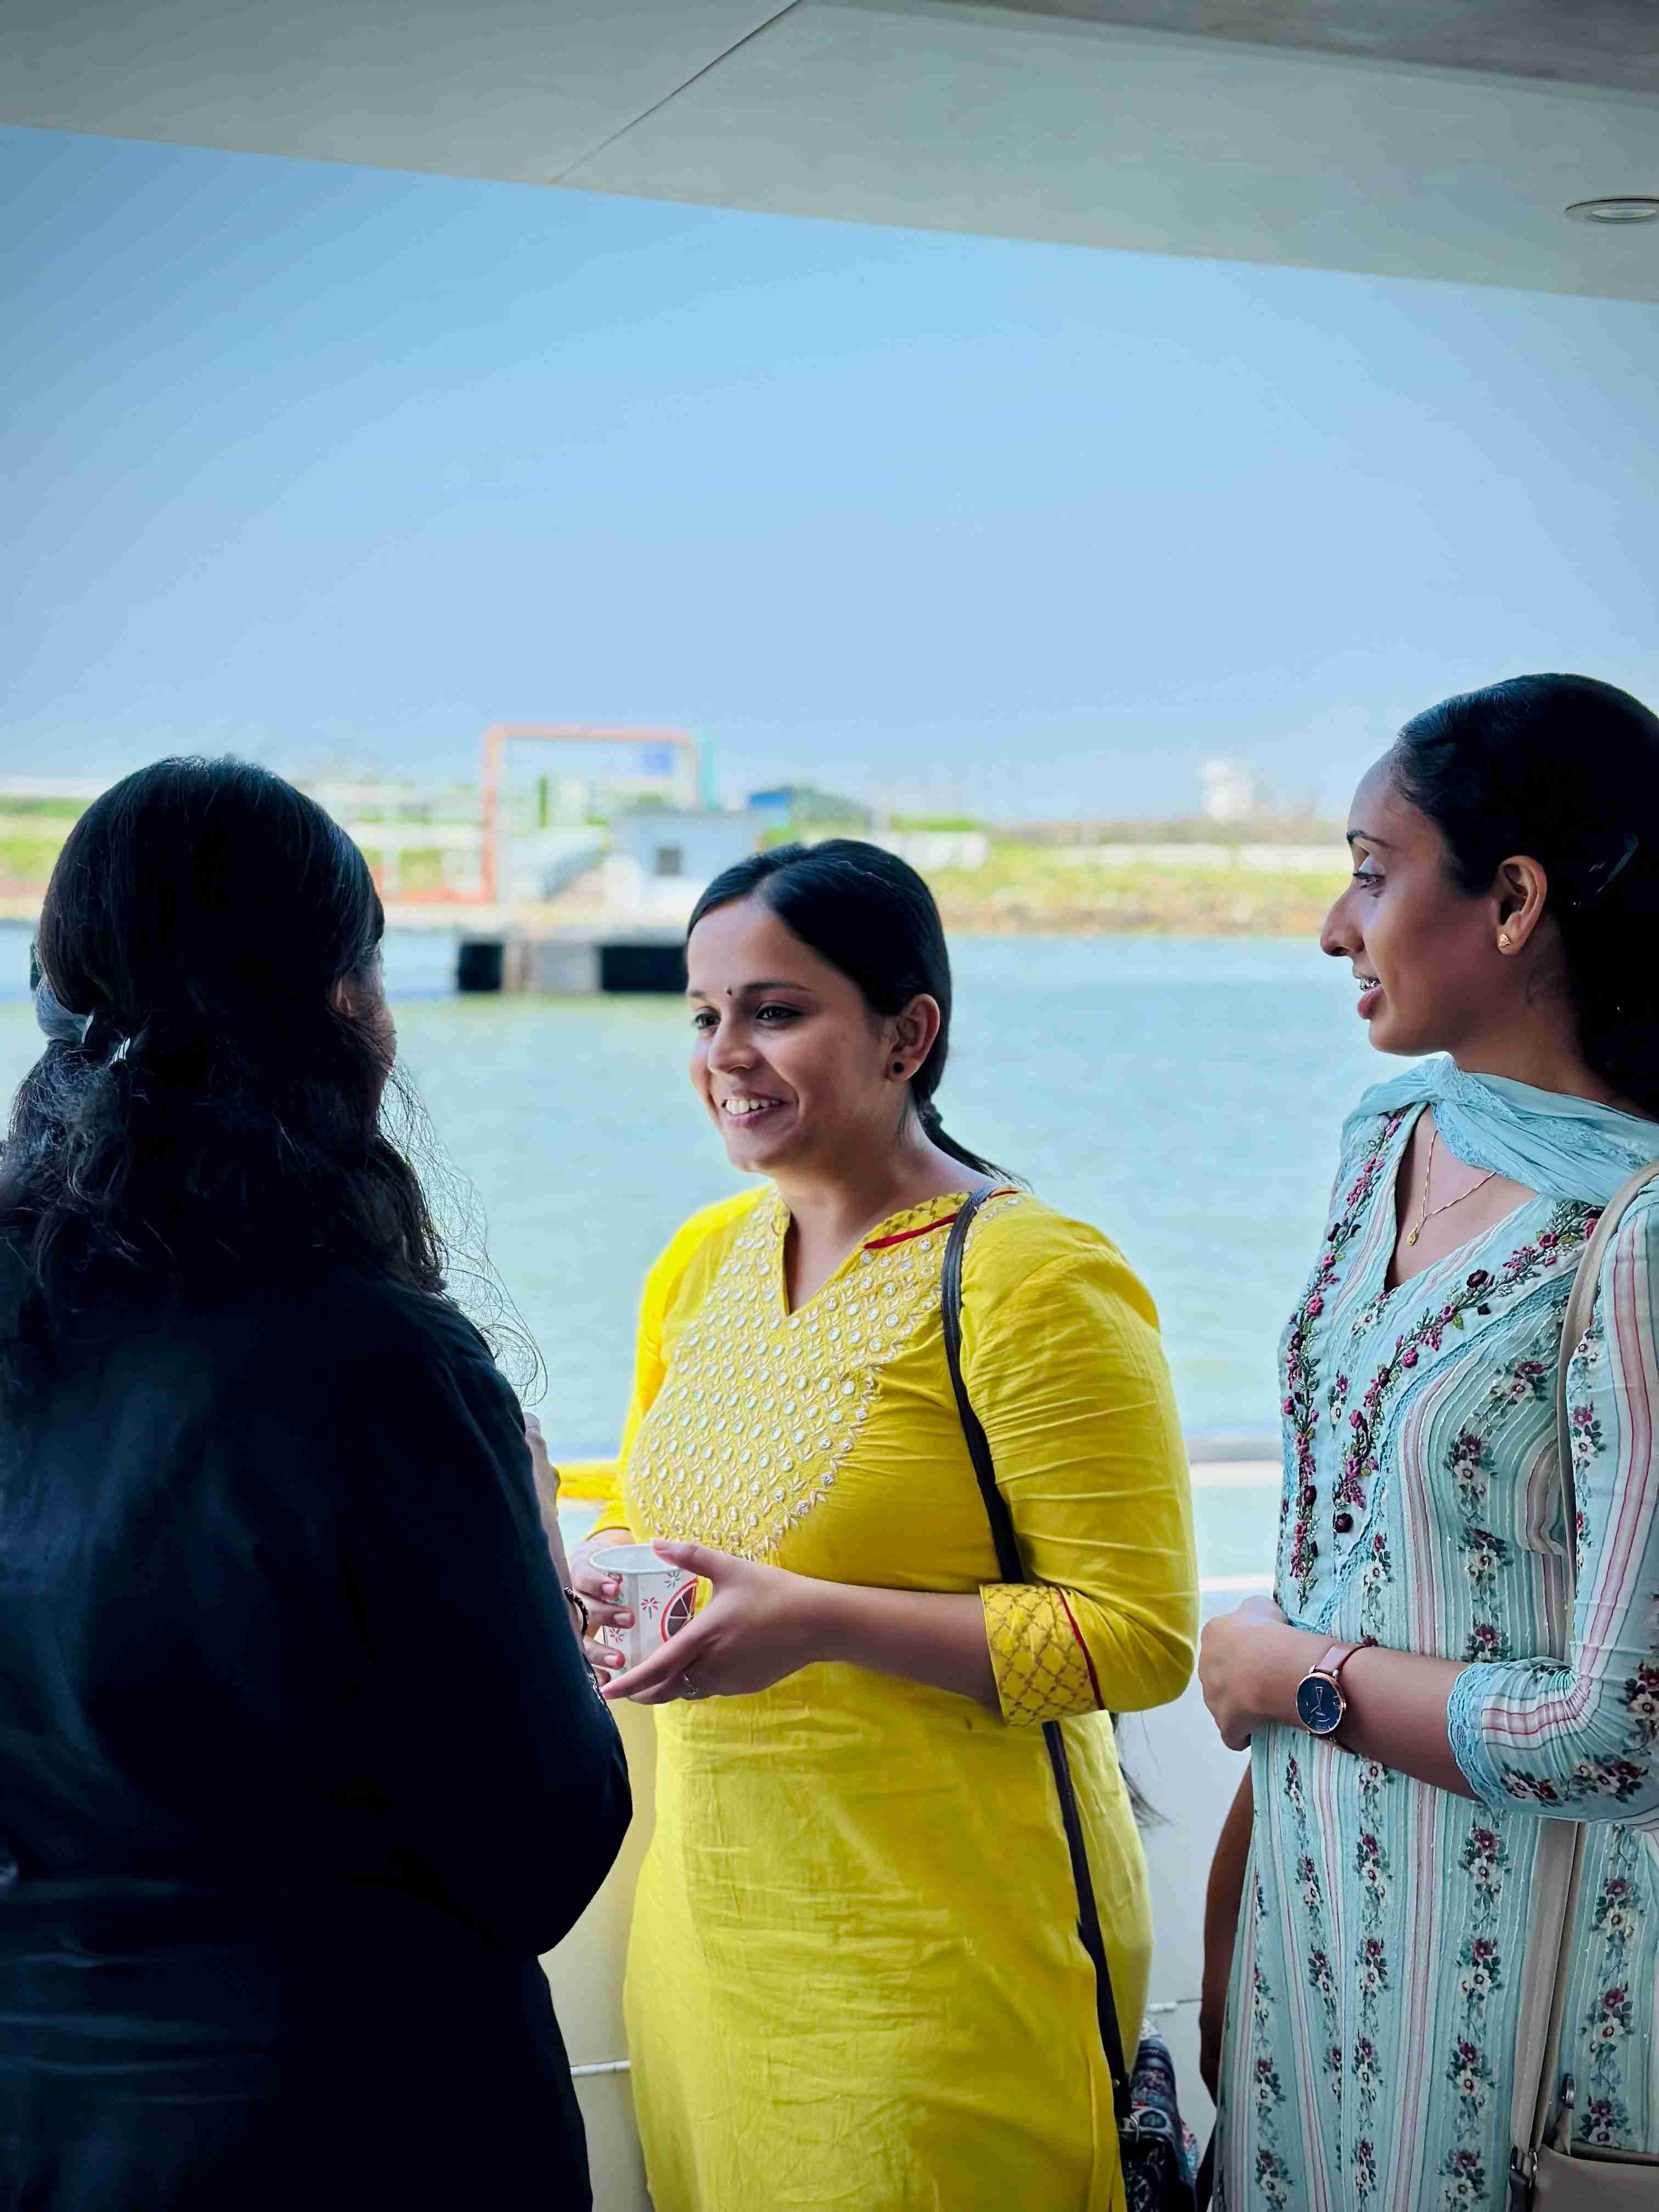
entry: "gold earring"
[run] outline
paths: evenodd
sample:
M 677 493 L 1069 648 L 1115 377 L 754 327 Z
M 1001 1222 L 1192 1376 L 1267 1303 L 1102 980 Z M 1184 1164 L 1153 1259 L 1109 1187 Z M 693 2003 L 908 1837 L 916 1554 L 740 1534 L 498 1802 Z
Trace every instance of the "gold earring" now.
M 1511 940 L 1507 932 L 1500 932 L 1498 938 L 1498 945 L 1500 950 L 1506 950 L 1510 948 Z

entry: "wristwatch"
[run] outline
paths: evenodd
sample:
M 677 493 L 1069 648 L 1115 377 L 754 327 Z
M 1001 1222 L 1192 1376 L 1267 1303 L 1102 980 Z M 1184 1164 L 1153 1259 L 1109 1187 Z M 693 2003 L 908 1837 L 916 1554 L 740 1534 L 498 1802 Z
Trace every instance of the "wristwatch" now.
M 1340 1680 L 1341 1669 L 1362 1644 L 1333 1644 L 1316 1665 L 1300 1680 L 1294 1696 L 1297 1715 L 1305 1729 L 1316 1737 L 1330 1737 L 1340 1727 L 1347 1711 L 1347 1702 Z

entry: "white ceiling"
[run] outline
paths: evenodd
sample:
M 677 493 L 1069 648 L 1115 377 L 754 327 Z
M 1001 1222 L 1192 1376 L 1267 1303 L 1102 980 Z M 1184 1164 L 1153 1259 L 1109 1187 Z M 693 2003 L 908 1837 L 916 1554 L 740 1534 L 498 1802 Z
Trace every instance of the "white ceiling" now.
M 1173 0 L 1161 11 L 1149 0 L 0 0 L 0 121 L 802 215 L 1659 301 L 1659 225 L 1611 231 L 1565 222 L 1568 202 L 1605 193 L 1659 192 L 1659 96 L 1617 87 L 1626 27 L 1654 13 L 1649 0 Z M 1455 67 L 1399 57 L 1421 53 L 1437 5 Z M 1616 83 L 1560 81 L 1574 54 L 1559 25 L 1583 25 L 1583 75 Z M 1182 21 L 1179 33 L 1146 28 L 1123 16 Z
M 0 121 L 128 137 L 544 185 L 678 89 L 779 12 L 778 0 L 0 0 Z

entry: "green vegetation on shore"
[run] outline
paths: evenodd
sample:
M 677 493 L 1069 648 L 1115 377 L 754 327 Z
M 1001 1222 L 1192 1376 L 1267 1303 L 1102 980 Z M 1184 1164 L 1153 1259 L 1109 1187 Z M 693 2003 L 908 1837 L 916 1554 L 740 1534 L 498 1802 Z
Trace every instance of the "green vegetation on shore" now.
M 988 935 L 1307 936 L 1316 933 L 1346 879 L 1341 873 L 1270 872 L 1248 868 L 1070 865 L 1049 848 L 998 843 L 980 868 L 933 870 L 928 878 L 949 931 Z
M 401 897 L 420 898 L 443 892 L 446 887 L 445 854 L 437 848 L 407 848 L 396 856 L 395 889 L 382 889 L 388 900 Z M 385 855 L 370 843 L 368 831 L 357 841 L 378 880 L 382 879 Z
M 1213 824 L 1103 824 L 1115 834 L 1098 842 L 1116 846 L 1109 866 L 1051 838 L 1024 842 L 1017 832 L 993 831 L 981 866 L 926 870 L 949 929 L 981 935 L 1104 935 L 1306 937 L 1316 932 L 1346 878 L 1340 871 L 1312 872 L 1246 865 L 1171 865 L 1173 846 L 1201 842 L 1196 833 L 1206 830 L 1212 847 L 1221 842 Z M 0 814 L 0 890 L 14 896 L 43 892 L 64 836 L 81 806 L 75 801 L 13 801 Z M 441 849 L 410 847 L 399 854 L 392 897 L 432 896 L 445 885 L 445 854 Z M 1123 846 L 1151 842 L 1153 832 L 1161 846 L 1160 860 L 1130 861 Z M 383 860 L 365 823 L 358 837 L 377 872 Z M 972 829 L 972 823 L 929 822 L 927 830 Z M 770 832 L 763 842 L 781 842 L 794 831 Z
M 0 887 L 18 891 L 43 892 L 71 823 L 65 819 L 55 832 L 46 822 L 37 823 L 0 817 Z

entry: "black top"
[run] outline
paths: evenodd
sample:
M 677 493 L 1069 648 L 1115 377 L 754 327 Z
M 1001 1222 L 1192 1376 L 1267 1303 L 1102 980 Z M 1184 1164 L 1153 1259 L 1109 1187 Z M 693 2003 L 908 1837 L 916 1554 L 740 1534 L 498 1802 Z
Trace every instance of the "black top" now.
M 159 1314 L 94 1313 L 40 1372 L 9 1375 L 0 1395 L 0 2205 L 133 2212 L 164 2206 L 514 2203 L 520 2195 L 552 2212 L 590 2203 L 580 2120 L 538 1956 L 565 1935 L 602 1881 L 627 1827 L 630 1801 L 617 1734 L 582 1664 L 539 1523 L 518 1405 L 477 1334 L 447 1303 L 339 1269 Z

